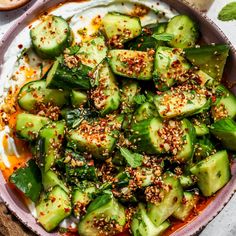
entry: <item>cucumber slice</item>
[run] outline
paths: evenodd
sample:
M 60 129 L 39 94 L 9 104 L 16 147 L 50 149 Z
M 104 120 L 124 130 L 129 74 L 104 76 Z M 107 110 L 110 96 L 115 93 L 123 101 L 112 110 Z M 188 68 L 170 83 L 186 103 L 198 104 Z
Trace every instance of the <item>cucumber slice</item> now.
M 36 140 L 39 132 L 41 128 L 45 125 L 51 121 L 48 118 L 30 114 L 25 113 L 21 113 L 17 115 L 16 122 L 16 131 L 19 136 L 24 139 L 31 141 Z
M 198 83 L 202 86 L 204 86 L 210 89 L 218 82 L 215 80 L 210 76 L 201 70 L 199 70 L 194 73 L 197 75 L 198 75 L 198 81 L 199 79 Z
M 182 220 L 180 221 L 185 221 L 191 213 L 192 209 L 193 210 L 197 203 L 199 198 L 198 195 L 195 194 L 190 192 L 184 192 L 183 199 L 180 206 L 173 214 L 173 216 L 177 219 Z
M 46 82 L 43 80 L 39 80 L 37 81 L 33 81 L 26 84 L 22 87 L 18 95 L 18 103 L 21 108 L 27 111 L 33 111 L 37 108 L 37 104 L 41 103 L 46 104 L 50 103 L 56 106 L 61 107 L 67 103 L 69 95 L 68 91 L 64 91 L 51 89 L 47 89 L 46 86 Z
M 92 194 L 96 192 L 96 188 L 94 184 L 90 183 L 88 184 L 86 184 L 86 188 L 85 189 L 80 187 L 78 187 L 73 190 L 72 197 L 72 202 L 74 214 L 77 217 L 79 217 L 86 212 L 86 209 L 85 209 L 89 203 L 93 200 L 92 195 Z
M 157 117 L 159 116 L 155 106 L 154 104 L 149 102 L 146 102 L 140 106 L 135 112 L 133 117 L 133 121 L 135 122 L 139 122 L 143 120 L 146 120 L 152 118 Z
M 121 107 L 122 113 L 133 113 L 135 105 L 135 99 L 134 101 L 135 96 L 139 94 L 140 90 L 140 86 L 139 86 L 138 82 L 129 80 L 124 80 L 122 81 L 121 92 Z
M 58 186 L 55 186 L 52 190 L 51 192 L 42 195 L 42 196 L 39 202 L 36 206 L 36 209 L 38 221 L 44 228 L 46 231 L 50 232 L 58 226 L 60 222 L 71 214 L 71 203 L 69 197 L 63 189 Z
M 115 138 L 110 130 L 109 126 L 108 124 L 106 128 L 102 127 L 100 122 L 99 121 L 93 124 L 89 124 L 87 121 L 83 121 L 79 127 L 75 130 L 73 130 L 69 131 L 67 138 L 70 144 L 70 146 L 81 151 L 86 151 L 90 153 L 96 158 L 104 159 L 109 157 L 109 155 L 113 150 L 115 146 L 117 139 L 118 138 Z
M 54 58 L 62 53 L 64 49 L 70 45 L 72 41 L 71 32 L 71 30 L 68 23 L 62 17 L 51 15 L 46 16 L 48 17 L 43 18 L 43 21 L 38 24 L 38 25 L 31 29 L 30 34 L 33 46 L 36 52 L 40 57 L 45 58 Z
M 124 207 L 114 198 L 110 192 L 105 193 L 94 200 L 89 206 L 87 210 L 87 213 L 78 224 L 78 231 L 80 235 L 85 236 L 98 236 L 104 234 L 110 235 L 114 235 L 119 233 L 123 231 L 123 228 L 126 222 L 126 219 Z M 98 227 L 98 223 L 95 223 L 100 221 L 104 222 L 101 227 Z M 112 223 L 114 227 L 109 228 L 108 225 Z
M 42 183 L 45 191 L 47 191 L 56 186 L 57 185 L 61 187 L 67 194 L 69 194 L 69 190 L 64 181 L 62 181 L 56 173 L 50 170 L 46 172 L 42 171 Z
M 162 201 L 155 203 L 157 204 L 148 203 L 147 209 L 148 215 L 148 216 L 151 220 L 155 226 L 158 226 L 164 222 L 169 216 L 173 214 L 175 210 L 177 210 L 180 206 L 183 196 L 183 190 L 178 179 L 173 175 L 167 172 L 163 179 L 163 183 L 165 186 L 169 186 L 169 189 L 167 190 L 162 189 L 161 191 L 164 196 L 162 200 Z
M 183 188 L 183 189 L 187 189 L 191 187 L 195 184 L 195 182 L 191 176 L 183 175 L 182 174 L 179 178 L 180 183 Z
M 91 93 L 91 97 L 94 103 L 95 107 L 99 110 L 101 115 L 103 116 L 114 111 L 118 109 L 120 104 L 120 94 L 118 84 L 113 73 L 110 68 L 107 62 L 107 61 L 104 60 L 101 64 L 98 65 L 98 67 L 94 73 L 94 83 L 96 84 L 95 88 L 92 89 Z
M 100 35 L 87 42 L 83 42 L 77 54 L 76 55 L 80 60 L 82 64 L 89 67 L 93 69 L 98 65 L 106 58 L 108 49 L 106 45 L 104 36 Z
M 215 137 L 219 139 L 226 148 L 232 150 L 232 151 L 236 151 L 236 122 L 233 120 L 229 118 L 225 118 L 227 119 L 222 119 L 218 121 L 211 125 L 210 131 Z
M 162 234 L 166 229 L 170 227 L 170 223 L 167 221 L 163 222 L 160 226 L 155 226 L 152 222 L 147 215 L 147 213 L 145 207 L 142 203 L 139 203 L 137 211 L 133 217 L 132 220 L 131 225 L 131 229 L 134 236 L 155 236 L 162 235 Z
M 154 61 L 153 57 L 149 52 L 145 52 L 126 50 L 110 50 L 108 57 L 109 59 L 108 61 L 114 73 L 118 75 L 130 78 L 135 78 L 139 80 L 151 80 L 152 78 L 153 66 L 153 61 Z
M 155 58 L 153 75 L 155 84 L 157 89 L 161 91 L 167 90 L 171 87 L 176 83 L 184 82 L 185 81 L 190 78 L 186 75 L 191 66 L 186 60 L 185 58 L 181 56 L 182 52 L 182 50 L 174 48 L 164 47 L 162 46 L 157 48 Z
M 42 139 L 44 144 L 44 151 L 43 160 L 39 160 L 43 163 L 43 168 L 46 173 L 53 165 L 54 165 L 55 161 L 59 156 L 64 136 L 65 128 L 65 122 L 63 121 L 57 121 L 59 122 L 54 122 L 47 125 L 42 128 L 39 133 L 39 139 Z
M 165 92 L 160 95 L 156 95 L 154 98 L 154 103 L 156 106 L 160 116 L 164 118 L 168 119 L 176 117 L 185 117 L 200 113 L 204 111 L 209 109 L 210 105 L 210 103 L 206 96 L 207 90 L 203 87 L 194 86 L 182 85 L 184 86 L 180 85 L 173 89 Z
M 224 118 L 230 118 L 234 119 L 236 116 L 236 96 L 230 91 L 225 87 L 223 85 L 219 85 L 216 89 L 216 101 L 212 107 L 211 111 L 212 115 L 212 116 L 215 121 Z
M 153 119 L 144 120 L 135 124 L 134 122 L 131 128 L 132 132 L 130 139 L 132 143 L 137 146 L 137 151 L 140 152 L 145 152 L 149 154 L 159 154 L 164 152 L 163 144 L 163 140 L 159 137 L 158 132 L 159 130 L 163 128 L 163 124 L 161 120 L 157 118 L 151 118 Z
M 60 59 L 59 59 L 54 62 L 54 63 L 47 76 L 46 81 L 46 86 L 47 88 L 58 89 L 81 89 L 86 90 L 90 89 L 90 78 L 88 77 L 88 73 L 89 73 L 91 69 L 89 67 L 81 65 L 80 67 L 77 67 L 72 70 L 70 69 L 66 66 L 61 63 Z
M 104 28 L 105 33 L 109 41 L 108 41 L 110 46 L 119 48 L 122 47 L 123 43 L 124 43 L 140 35 L 142 30 L 140 19 L 138 17 L 134 17 L 122 14 L 115 12 L 109 12 L 103 17 L 102 21 Z
M 181 148 L 181 149 L 174 158 L 175 161 L 184 163 L 191 162 L 194 153 L 194 149 L 196 136 L 195 130 L 192 124 L 187 119 L 183 119 L 181 122 L 181 128 L 183 131 L 182 140 L 183 138 L 184 143 Z
M 194 124 L 195 132 L 196 130 L 196 135 L 199 137 L 209 134 L 210 130 L 209 132 L 209 129 L 206 124 L 202 123 L 197 123 L 199 124 Z
M 218 191 L 220 189 L 226 184 L 227 184 L 230 179 L 231 174 L 230 171 L 230 165 L 227 152 L 225 151 L 220 151 L 215 154 L 206 158 L 205 160 L 201 161 L 191 168 L 190 170 L 193 175 L 197 176 L 198 180 L 197 182 L 200 189 L 203 195 L 207 197 L 212 195 Z
M 166 29 L 166 33 L 173 34 L 174 38 L 169 42 L 170 47 L 182 48 L 186 48 L 193 47 L 195 44 L 199 36 L 199 33 L 197 25 L 189 16 L 185 15 L 178 15 L 174 17 L 169 21 L 169 22 Z
M 71 105 L 75 108 L 79 108 L 85 104 L 87 103 L 88 99 L 87 94 L 84 92 L 79 91 L 75 90 L 72 90 L 70 95 L 71 101 Z
M 220 81 L 222 77 L 227 58 L 229 54 L 229 46 L 227 45 L 205 45 L 207 46 L 202 46 L 199 48 L 193 48 L 185 49 L 185 55 L 188 60 L 194 65 L 198 67 L 204 72 L 206 73 L 214 79 L 218 81 Z

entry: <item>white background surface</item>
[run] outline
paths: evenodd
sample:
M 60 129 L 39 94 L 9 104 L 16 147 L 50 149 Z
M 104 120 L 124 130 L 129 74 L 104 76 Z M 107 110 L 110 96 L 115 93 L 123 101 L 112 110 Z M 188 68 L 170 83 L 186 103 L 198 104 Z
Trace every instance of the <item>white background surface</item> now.
M 236 236 L 236 193 L 228 204 L 224 209 L 206 228 L 200 235 L 203 236 Z M 217 16 L 219 12 L 226 3 L 232 2 L 232 0 L 215 0 L 213 4 L 207 14 L 225 33 L 231 41 L 236 48 L 236 20 L 231 22 L 222 22 L 217 19 Z M 30 3 L 30 4 L 23 8 L 9 12 L 5 13 L 0 11 L 0 39 L 4 34 L 18 17 L 31 6 L 34 4 L 35 0 Z

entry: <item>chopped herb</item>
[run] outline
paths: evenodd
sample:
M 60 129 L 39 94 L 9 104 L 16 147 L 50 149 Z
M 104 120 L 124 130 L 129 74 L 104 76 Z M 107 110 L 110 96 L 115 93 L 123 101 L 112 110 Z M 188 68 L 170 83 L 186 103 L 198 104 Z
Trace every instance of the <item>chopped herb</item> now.
M 218 16 L 218 19 L 222 21 L 229 21 L 236 20 L 236 2 L 232 2 L 228 4 L 220 11 L 220 12 Z
M 121 154 L 126 160 L 128 164 L 129 165 L 133 168 L 136 168 L 142 165 L 143 160 L 143 156 L 142 155 L 137 153 L 133 153 L 127 149 L 125 148 L 120 148 L 120 152 Z
M 75 45 L 68 48 L 68 50 L 69 54 L 68 52 L 69 55 L 74 55 L 79 51 L 80 47 L 77 45 Z

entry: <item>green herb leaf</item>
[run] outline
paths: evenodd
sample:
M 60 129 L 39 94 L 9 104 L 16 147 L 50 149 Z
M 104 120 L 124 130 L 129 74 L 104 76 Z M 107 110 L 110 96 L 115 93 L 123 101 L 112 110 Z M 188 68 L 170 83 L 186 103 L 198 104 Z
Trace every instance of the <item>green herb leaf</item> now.
M 146 100 L 147 100 L 145 95 L 143 95 L 137 94 L 139 95 L 135 95 L 134 98 L 134 102 L 139 105 L 140 105 L 146 102 Z
M 133 168 L 136 168 L 142 165 L 143 160 L 143 156 L 142 155 L 137 153 L 133 153 L 127 149 L 125 148 L 120 148 L 120 152 L 121 154 L 126 160 L 128 164 L 129 165 Z
M 28 197 L 34 202 L 36 202 L 39 197 L 41 190 L 42 186 L 41 173 L 39 168 L 33 160 L 31 160 L 27 163 L 27 167 L 20 168 L 13 173 L 10 177 L 10 182 L 12 183 Z
M 68 48 L 68 54 L 70 55 L 74 55 L 79 51 L 80 47 L 81 46 L 75 45 Z
M 160 34 L 153 34 L 152 37 L 159 41 L 167 41 L 167 42 L 171 41 L 174 37 L 174 35 L 172 34 L 166 33 L 162 33 Z
M 236 20 L 236 2 L 232 2 L 232 3 L 227 4 L 220 12 L 218 16 L 218 19 L 222 21 L 227 21 Z

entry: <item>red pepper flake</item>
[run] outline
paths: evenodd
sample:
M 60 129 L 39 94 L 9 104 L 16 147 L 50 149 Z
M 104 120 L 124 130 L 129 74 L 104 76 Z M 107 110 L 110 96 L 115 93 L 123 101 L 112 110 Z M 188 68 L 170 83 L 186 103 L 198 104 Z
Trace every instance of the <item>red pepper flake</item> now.
M 18 46 L 19 49 L 22 49 L 23 47 L 22 43 L 21 45 L 20 43 Z
M 70 208 L 64 208 L 64 210 L 66 213 L 70 212 Z

